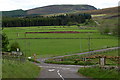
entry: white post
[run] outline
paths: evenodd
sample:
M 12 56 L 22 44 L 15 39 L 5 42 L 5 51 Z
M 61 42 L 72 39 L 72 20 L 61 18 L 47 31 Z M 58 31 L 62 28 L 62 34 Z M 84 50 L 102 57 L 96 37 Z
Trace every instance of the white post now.
M 105 65 L 105 57 L 101 57 L 103 58 L 100 58 L 100 65 L 103 66 Z
M 19 52 L 19 48 L 17 48 L 17 52 Z

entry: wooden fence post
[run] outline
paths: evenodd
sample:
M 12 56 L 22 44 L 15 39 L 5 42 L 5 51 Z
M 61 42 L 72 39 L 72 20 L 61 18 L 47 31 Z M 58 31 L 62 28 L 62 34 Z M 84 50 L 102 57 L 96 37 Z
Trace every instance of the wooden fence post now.
M 100 66 L 104 66 L 106 63 L 106 56 L 100 56 L 99 58 L 99 62 Z

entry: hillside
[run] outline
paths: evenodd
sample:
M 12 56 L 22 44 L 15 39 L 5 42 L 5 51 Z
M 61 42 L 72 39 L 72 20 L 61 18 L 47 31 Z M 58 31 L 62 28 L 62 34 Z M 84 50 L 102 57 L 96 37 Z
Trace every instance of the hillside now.
M 82 11 L 91 10 L 95 10 L 97 9 L 93 6 L 87 5 L 50 5 L 52 6 L 48 6 L 36 8 L 28 10 L 27 9 L 27 14 L 42 14 L 40 15 L 49 14 L 62 13 L 74 12 L 77 11 Z
M 7 11 L 3 11 L 2 14 L 4 16 L 17 17 L 28 15 L 25 13 L 27 12 L 21 9 L 18 10 Z
M 68 13 L 72 14 L 70 13 L 74 14 L 79 13 L 86 13 L 94 15 L 101 14 L 114 14 L 118 13 L 118 8 L 120 7 L 114 7 L 101 9 L 97 9 L 93 6 L 87 5 L 52 5 L 50 6 L 39 7 L 37 8 L 26 10 L 26 11 L 21 9 L 17 10 L 9 11 L 3 11 L 3 16 L 17 17 L 24 16 L 40 15 L 42 15 L 51 16 L 49 15 L 53 16 L 51 15 L 58 15 L 66 13 L 70 14 Z
M 95 10 L 83 11 L 78 11 L 74 13 L 86 13 L 94 15 L 99 14 L 111 14 L 118 13 L 118 8 L 119 10 L 120 6 L 118 7 L 114 7 L 101 9 Z
M 36 8 L 27 10 L 21 10 L 23 9 L 8 11 L 3 11 L 2 15 L 3 13 L 3 16 L 18 17 L 24 16 L 39 15 L 48 15 L 52 14 L 67 13 L 79 11 L 93 10 L 97 10 L 96 9 L 94 6 L 88 5 L 51 5 L 49 6 L 40 7 Z

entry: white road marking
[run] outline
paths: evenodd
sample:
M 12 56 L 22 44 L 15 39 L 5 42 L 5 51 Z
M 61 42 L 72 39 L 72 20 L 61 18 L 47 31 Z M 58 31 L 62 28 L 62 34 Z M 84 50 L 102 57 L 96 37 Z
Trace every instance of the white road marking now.
M 56 72 L 59 73 L 59 70 Z
M 50 69 L 47 71 L 51 72 L 55 71 L 55 69 Z
M 63 80 L 64 80 L 63 76 L 61 75 L 59 69 L 57 72 L 58 74 L 62 79 Z

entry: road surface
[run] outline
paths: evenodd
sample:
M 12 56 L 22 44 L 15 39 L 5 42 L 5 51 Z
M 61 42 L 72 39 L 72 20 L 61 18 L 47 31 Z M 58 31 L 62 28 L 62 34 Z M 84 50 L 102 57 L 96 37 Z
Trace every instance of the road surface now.
M 91 80 L 93 79 L 88 79 L 85 77 L 77 73 L 78 69 L 81 67 L 90 67 L 92 66 L 87 66 L 73 65 L 64 65 L 54 64 L 50 64 L 44 63 L 44 59 L 45 61 L 44 57 L 43 59 L 39 59 L 40 62 L 41 60 L 41 64 L 37 64 L 38 66 L 42 68 L 41 72 L 39 77 L 40 79 L 41 80 L 41 78 L 44 80 L 53 79 L 54 78 L 56 80 L 81 80 L 82 79 Z
M 91 66 L 87 66 L 75 65 L 66 65 L 52 64 L 48 64 L 43 62 L 47 59 L 50 59 L 48 58 L 39 58 L 41 59 L 36 59 L 41 62 L 41 64 L 37 64 L 38 66 L 42 68 L 39 78 L 39 80 L 94 80 L 90 78 L 86 78 L 86 77 L 81 75 L 77 73 L 78 69 L 82 67 L 92 67 L 96 65 Z M 120 47 L 113 47 L 115 48 L 110 48 L 98 50 L 87 52 L 81 53 L 77 53 L 73 55 L 89 54 L 92 53 L 105 51 L 110 50 L 112 50 L 120 48 Z M 58 58 L 66 56 L 72 56 L 70 55 L 65 55 L 63 56 L 59 56 L 53 58 Z

